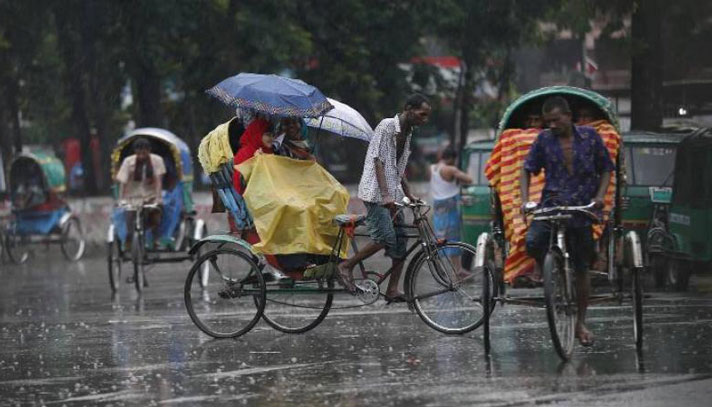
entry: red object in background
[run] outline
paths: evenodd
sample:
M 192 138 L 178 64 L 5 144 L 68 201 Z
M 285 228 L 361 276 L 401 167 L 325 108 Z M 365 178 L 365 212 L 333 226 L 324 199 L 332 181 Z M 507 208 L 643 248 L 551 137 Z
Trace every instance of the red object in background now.
M 64 152 L 64 159 L 65 173 L 70 174 L 72 169 L 76 163 L 81 162 L 81 146 L 79 140 L 76 138 L 72 137 L 66 139 L 62 141 L 61 145 Z

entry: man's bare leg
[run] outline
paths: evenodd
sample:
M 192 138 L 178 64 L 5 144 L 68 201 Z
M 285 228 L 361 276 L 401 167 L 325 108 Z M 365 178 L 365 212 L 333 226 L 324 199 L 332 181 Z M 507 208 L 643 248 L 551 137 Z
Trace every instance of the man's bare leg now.
M 390 298 L 393 298 L 404 295 L 398 288 L 403 267 L 404 263 L 404 259 L 392 259 L 392 272 L 390 275 L 387 289 L 385 295 Z
M 348 291 L 355 291 L 355 286 L 353 282 L 353 278 L 352 271 L 356 264 L 368 258 L 385 247 L 385 245 L 373 242 L 369 242 L 366 246 L 353 255 L 355 256 L 342 262 L 338 265 L 338 269 L 341 279 Z
M 589 303 L 590 285 L 590 277 L 587 271 L 583 273 L 577 273 L 575 277 L 576 283 L 577 307 L 577 319 L 575 333 L 581 344 L 585 346 L 589 346 L 593 344 L 593 334 L 585 327 L 585 320 L 587 309 Z

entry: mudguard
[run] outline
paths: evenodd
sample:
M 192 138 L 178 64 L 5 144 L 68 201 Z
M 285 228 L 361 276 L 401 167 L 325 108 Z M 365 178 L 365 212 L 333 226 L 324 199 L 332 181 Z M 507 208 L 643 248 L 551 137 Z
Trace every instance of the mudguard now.
M 194 244 L 190 249 L 189 254 L 193 255 L 197 253 L 201 246 L 207 243 L 212 243 L 235 244 L 244 248 L 257 257 L 262 257 L 259 253 L 255 252 L 251 244 L 235 236 L 223 234 L 217 235 L 212 235 L 204 237 Z
M 486 259 L 487 249 L 492 243 L 492 239 L 489 233 L 485 232 L 480 234 L 477 240 L 476 247 L 476 252 L 474 262 L 474 267 L 480 268 L 484 267 Z
M 626 254 L 631 257 L 628 259 L 631 261 L 634 268 L 641 268 L 644 266 L 643 259 L 643 254 L 642 245 L 640 239 L 638 235 L 635 231 L 628 231 L 625 236 L 626 249 Z

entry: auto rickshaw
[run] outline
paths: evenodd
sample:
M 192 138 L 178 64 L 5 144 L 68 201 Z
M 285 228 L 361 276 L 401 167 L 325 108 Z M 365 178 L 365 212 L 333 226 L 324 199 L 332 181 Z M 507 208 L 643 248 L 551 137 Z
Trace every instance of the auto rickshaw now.
M 664 287 L 667 264 L 659 254 L 667 239 L 664 233 L 660 233 L 662 224 L 666 223 L 666 219 L 673 188 L 673 172 L 675 164 L 675 156 L 678 144 L 690 132 L 650 132 L 632 131 L 623 134 L 625 159 L 626 179 L 623 201 L 624 208 L 622 222 L 624 230 L 634 230 L 640 235 L 644 249 L 646 267 L 651 271 L 647 275 L 653 279 L 652 284 L 657 288 Z
M 490 213 L 490 194 L 489 183 L 485 175 L 485 167 L 494 146 L 494 141 L 479 141 L 468 144 L 463 150 L 461 160 L 461 169 L 473 178 L 473 184 L 463 187 L 461 192 L 462 200 L 462 229 L 463 241 L 474 244 L 481 233 L 489 231 L 492 217 Z
M 163 177 L 162 207 L 147 203 L 132 204 L 121 202 L 117 203 L 107 235 L 107 259 L 110 285 L 113 292 L 120 288 L 123 261 L 133 262 L 133 276 L 126 280 L 134 283 L 138 292 L 142 292 L 145 285 L 145 266 L 158 263 L 193 260 L 195 256 L 188 253 L 192 245 L 207 235 L 207 229 L 204 221 L 196 217 L 192 198 L 193 166 L 190 150 L 186 143 L 168 130 L 157 128 L 138 128 L 119 139 L 111 155 L 111 173 L 114 180 L 124 159 L 133 153 L 132 143 L 139 138 L 146 138 L 151 144 L 151 153 L 156 154 L 163 158 L 167 173 Z M 160 236 L 152 236 L 150 232 L 144 228 L 142 217 L 145 211 L 154 207 L 162 211 L 161 222 L 157 229 Z M 126 225 L 126 211 L 135 211 L 135 225 Z M 133 241 L 130 248 L 125 247 L 126 235 L 130 233 L 129 228 L 133 228 Z M 166 238 L 170 244 L 160 248 L 151 243 Z M 118 199 L 118 185 L 114 185 L 114 196 Z
M 701 128 L 686 136 L 680 143 L 676 153 L 673 182 L 674 186 L 671 202 L 666 214 L 667 223 L 663 225 L 664 234 L 658 254 L 662 254 L 662 269 L 667 271 L 664 284 L 671 290 L 685 290 L 688 286 L 690 276 L 693 270 L 707 270 L 712 262 L 712 245 L 708 235 L 712 222 L 712 128 Z
M 80 220 L 71 210 L 61 195 L 66 191 L 66 179 L 63 163 L 49 152 L 22 153 L 11 162 L 9 177 L 11 207 L 12 215 L 4 231 L 4 244 L 8 255 L 15 264 L 22 264 L 29 259 L 29 245 L 44 244 L 59 244 L 64 257 L 71 261 L 78 261 L 85 251 L 85 243 Z
M 589 297 L 589 304 L 632 300 L 633 330 L 636 348 L 641 349 L 643 340 L 642 291 L 641 281 L 644 270 L 642 249 L 639 237 L 635 231 L 624 232 L 622 226 L 622 202 L 624 181 L 623 146 L 617 117 L 609 100 L 592 91 L 566 86 L 554 86 L 529 92 L 513 102 L 504 113 L 499 125 L 495 147 L 485 169 L 492 193 L 492 231 L 479 235 L 474 266 L 485 270 L 483 295 L 491 298 L 491 307 L 485 307 L 484 339 L 486 353 L 490 348 L 489 319 L 496 304 L 512 303 L 546 308 L 549 327 L 554 348 L 562 359 L 567 360 L 573 355 L 576 292 L 573 288 L 573 276 L 564 242 L 566 220 L 575 212 L 581 212 L 596 218 L 593 230 L 598 249 L 597 261 L 590 265 L 590 274 L 603 276 L 610 282 L 610 293 L 597 293 Z M 543 208 L 534 211 L 534 219 L 548 222 L 557 233 L 542 268 L 544 292 L 542 297 L 506 293 L 506 283 L 514 284 L 518 277 L 533 272 L 535 261 L 527 255 L 524 243 L 528 225 L 522 218 L 520 211 L 522 204 L 519 191 L 520 172 L 531 146 L 541 130 L 542 122 L 531 119 L 539 114 L 543 103 L 549 96 L 562 96 L 567 100 L 577 124 L 593 127 L 601 137 L 616 166 L 604 200 L 603 214 L 591 213 L 592 206 Z M 544 173 L 531 177 L 530 186 L 530 201 L 538 201 L 545 182 Z

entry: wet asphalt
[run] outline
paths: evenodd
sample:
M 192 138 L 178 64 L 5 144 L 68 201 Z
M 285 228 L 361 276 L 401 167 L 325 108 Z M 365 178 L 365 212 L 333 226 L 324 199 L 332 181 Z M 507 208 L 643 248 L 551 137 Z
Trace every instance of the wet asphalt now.
M 543 309 L 511 305 L 496 308 L 493 318 L 491 356 L 485 357 L 481 329 L 462 336 L 447 336 L 428 327 L 403 304 L 386 305 L 382 300 L 366 307 L 333 309 L 322 324 L 306 334 L 290 335 L 276 332 L 263 322 L 238 339 L 214 340 L 197 330 L 185 311 L 182 289 L 190 263 L 156 265 L 149 272 L 149 286 L 140 298 L 131 285 L 124 284 L 117 296 L 111 296 L 105 259 L 96 250 L 94 256 L 76 263 L 65 262 L 55 249 L 40 248 L 25 266 L 0 264 L 0 406 L 72 406 L 76 405 L 135 406 L 257 405 L 262 406 L 532 406 L 709 406 L 712 399 L 712 295 L 708 292 L 650 293 L 645 302 L 645 341 L 642 353 L 637 353 L 633 342 L 632 309 L 627 303 L 596 306 L 589 310 L 589 324 L 597 338 L 593 348 L 577 347 L 572 362 L 561 363 L 551 344 Z M 370 264 L 384 265 L 379 258 Z

